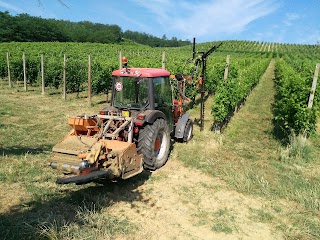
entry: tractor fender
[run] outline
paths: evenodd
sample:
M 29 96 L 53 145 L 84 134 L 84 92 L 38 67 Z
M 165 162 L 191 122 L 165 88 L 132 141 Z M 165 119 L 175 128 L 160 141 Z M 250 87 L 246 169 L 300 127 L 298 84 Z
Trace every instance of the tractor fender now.
M 144 112 L 146 115 L 145 122 L 152 124 L 154 123 L 156 119 L 161 118 L 165 120 L 166 120 L 166 117 L 164 113 L 158 110 L 147 110 Z
M 139 126 L 143 126 L 146 123 L 152 124 L 157 120 L 155 119 L 161 118 L 165 120 L 166 120 L 166 117 L 164 113 L 158 110 L 147 110 L 141 113 L 141 114 L 145 115 L 145 119 L 143 120 L 135 120 L 135 124 Z
M 176 125 L 175 130 L 175 138 L 181 139 L 182 137 L 183 139 L 185 127 L 191 115 L 186 113 L 182 115 L 179 119 Z

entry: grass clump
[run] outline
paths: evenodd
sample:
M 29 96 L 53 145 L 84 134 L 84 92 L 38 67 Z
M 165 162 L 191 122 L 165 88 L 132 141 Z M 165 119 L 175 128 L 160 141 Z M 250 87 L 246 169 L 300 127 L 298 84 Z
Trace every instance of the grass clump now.
M 311 155 L 311 151 L 312 149 L 308 141 L 306 133 L 302 133 L 297 135 L 293 132 L 292 131 L 289 137 L 289 142 L 285 149 L 281 149 L 280 152 L 280 160 L 283 161 L 297 160 L 309 162 Z
M 38 226 L 38 232 L 42 237 L 54 240 L 57 239 L 86 239 L 90 240 L 101 239 L 112 239 L 118 235 L 126 235 L 130 233 L 136 227 L 125 218 L 123 217 L 115 217 L 110 215 L 103 210 L 105 203 L 100 203 L 101 199 L 94 203 L 92 202 L 83 202 L 82 206 L 77 207 L 75 213 L 76 213 L 75 217 L 74 222 L 70 223 L 66 222 L 58 223 L 54 221 L 53 223 L 43 223 Z
M 232 211 L 226 208 L 222 208 L 213 213 L 213 215 L 215 219 L 215 223 L 212 227 L 212 230 L 215 232 L 221 233 L 230 234 L 233 232 L 233 228 L 235 224 L 235 216 L 234 216 Z
M 251 218 L 256 221 L 263 222 L 267 223 L 272 221 L 274 219 L 273 215 L 265 210 L 261 209 L 257 209 L 251 208 L 250 209 Z
M 226 234 L 231 234 L 233 230 L 231 230 L 233 229 L 224 223 L 217 223 L 213 225 L 212 229 L 213 231 L 221 233 L 222 232 Z

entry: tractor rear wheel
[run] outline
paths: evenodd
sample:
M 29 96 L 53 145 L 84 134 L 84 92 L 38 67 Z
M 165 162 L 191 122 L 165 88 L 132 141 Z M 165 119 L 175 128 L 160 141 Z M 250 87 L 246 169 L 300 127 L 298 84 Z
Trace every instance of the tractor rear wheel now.
M 168 125 L 164 119 L 157 119 L 153 124 L 147 125 L 139 131 L 139 136 L 138 140 L 137 149 L 140 154 L 143 154 L 144 168 L 148 170 L 154 170 L 158 169 L 163 166 L 166 162 L 168 158 L 170 147 L 170 135 Z

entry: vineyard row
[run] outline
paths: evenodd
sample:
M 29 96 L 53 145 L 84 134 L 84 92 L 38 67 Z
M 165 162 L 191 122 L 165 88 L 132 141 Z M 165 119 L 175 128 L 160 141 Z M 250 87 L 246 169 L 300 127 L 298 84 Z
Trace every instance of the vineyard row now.
M 305 129 L 308 133 L 315 131 L 315 126 L 319 112 L 319 95 L 315 91 L 314 106 L 311 110 L 306 103 L 309 97 L 315 61 L 312 57 L 299 59 L 288 54 L 281 58 L 277 58 L 276 69 L 276 101 L 274 105 L 274 120 L 278 129 L 287 134 L 292 128 L 297 134 Z M 207 66 L 206 90 L 214 95 L 214 101 L 212 112 L 216 126 L 219 126 L 227 121 L 235 110 L 245 99 L 256 84 L 267 67 L 273 55 L 257 53 L 244 54 L 232 54 L 229 67 L 228 80 L 223 79 L 226 65 L 226 56 L 220 52 L 209 58 Z M 45 80 L 45 87 L 62 88 L 64 75 L 67 80 L 66 87 L 68 92 L 78 92 L 87 88 L 88 66 L 88 54 L 85 58 L 79 48 L 67 56 L 65 68 L 63 63 L 62 54 L 57 44 L 57 51 L 51 49 L 46 55 L 35 51 L 27 52 L 24 63 L 29 84 L 36 86 L 40 86 L 42 75 Z M 119 67 L 118 51 L 120 46 L 110 47 L 99 53 L 95 47 L 91 50 L 98 55 L 92 54 L 91 68 L 91 84 L 93 93 L 100 93 L 109 88 L 111 81 L 111 72 Z M 129 65 L 137 67 L 161 67 L 162 62 L 160 49 L 138 48 L 138 52 L 130 48 L 123 50 L 125 56 L 129 56 Z M 178 49 L 171 49 L 166 52 L 166 68 L 173 73 L 191 74 L 193 70 L 193 63 L 186 64 L 190 51 L 186 47 Z M 20 81 L 24 80 L 23 63 L 21 53 L 26 49 L 20 49 L 19 54 L 13 53 L 13 57 L 9 56 L 11 78 Z M 5 53 L 0 58 L 0 77 L 5 79 L 8 75 L 8 68 Z M 192 98 L 197 94 L 198 90 L 193 84 L 186 88 L 186 96 Z M 44 68 L 41 63 L 41 54 L 44 58 Z
M 316 131 L 316 125 L 319 114 L 320 106 L 320 97 L 319 90 L 317 90 L 315 85 L 319 69 L 319 64 L 314 73 L 315 65 L 310 61 L 303 60 L 298 61 L 279 59 L 277 59 L 275 76 L 276 90 L 276 101 L 273 108 L 275 126 L 278 134 L 286 136 L 290 134 L 292 130 L 296 134 L 305 133 L 309 134 Z M 311 105 L 309 99 L 314 93 L 314 98 Z M 313 90 L 311 90 L 311 85 L 315 86 Z

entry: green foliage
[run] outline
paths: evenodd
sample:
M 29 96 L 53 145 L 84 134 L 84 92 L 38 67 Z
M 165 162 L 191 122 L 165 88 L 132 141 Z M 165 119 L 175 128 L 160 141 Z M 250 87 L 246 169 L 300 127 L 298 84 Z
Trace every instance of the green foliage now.
M 6 59 L 4 54 L 2 55 L 0 55 L 0 78 L 8 77 L 7 76 L 7 64 Z
M 23 69 L 22 60 L 20 59 L 13 59 L 11 60 L 10 61 L 10 68 L 11 76 L 14 80 L 23 81 Z
M 73 58 L 71 58 L 67 60 L 66 77 L 68 79 L 66 88 L 68 92 L 78 92 L 78 93 L 83 90 L 83 83 L 87 81 L 86 74 L 86 66 L 80 62 Z
M 281 136 L 289 136 L 292 130 L 296 135 L 305 131 L 309 134 L 315 131 L 316 127 L 317 117 L 319 113 L 319 98 L 316 91 L 316 96 L 314 100 L 314 105 L 312 109 L 309 109 L 307 105 L 310 92 L 312 77 L 311 71 L 312 65 L 308 68 L 303 67 L 300 63 L 298 71 L 293 68 L 285 61 L 281 59 L 278 59 L 276 65 L 276 72 L 275 70 L 276 78 L 275 80 L 276 84 L 276 101 L 273 107 L 275 127 L 276 133 Z
M 105 91 L 110 88 L 111 80 L 112 82 L 112 77 L 111 75 L 113 70 L 116 69 L 116 66 L 107 66 L 107 68 L 103 68 L 103 66 L 99 63 L 97 62 L 92 64 L 92 92 L 95 93 L 100 93 Z
M 22 41 L 26 42 L 35 41 L 68 41 L 67 36 L 63 35 L 63 34 L 56 24 L 55 20 L 49 19 L 48 20 L 37 17 L 33 17 L 27 14 L 20 14 L 16 16 L 10 16 L 8 12 L 0 12 L 1 21 L 0 22 L 0 42 L 6 42 L 15 41 L 17 42 Z M 36 28 L 33 26 L 37 26 Z
M 178 39 L 174 37 L 170 40 L 163 38 L 161 39 L 157 37 L 155 37 L 149 34 L 132 31 L 128 30 L 123 33 L 123 37 L 134 41 L 141 44 L 148 45 L 152 47 L 177 47 L 182 46 L 189 45 L 192 43 L 188 40 L 178 40 Z
M 26 70 L 27 83 L 28 81 L 31 85 L 37 82 L 39 73 L 40 73 L 40 61 L 37 61 L 34 57 L 30 58 L 26 54 L 25 58 Z M 11 76 L 13 80 L 22 81 L 24 80 L 23 70 L 23 66 L 22 53 L 21 54 L 12 56 L 14 57 L 9 56 L 10 62 L 10 68 Z M 4 56 L 0 64 L 0 73 L 1 73 L 0 77 L 6 77 L 8 73 L 7 72 L 7 62 L 5 58 Z M 5 54 L 1 55 L 5 56 Z
M 57 89 L 61 86 L 62 82 L 63 72 L 63 63 L 62 61 L 55 58 L 50 58 L 45 60 L 45 86 L 48 87 L 53 87 Z
M 229 115 L 233 113 L 237 106 L 247 97 L 251 90 L 258 82 L 261 76 L 266 69 L 270 60 L 269 58 L 263 58 L 259 59 L 240 59 L 240 61 L 232 63 L 229 68 L 229 73 L 227 81 L 220 80 L 217 87 L 212 110 L 213 115 L 216 123 L 221 123 L 226 120 Z
M 35 59 L 26 58 L 26 69 L 28 69 L 27 78 L 28 82 L 31 84 L 36 83 L 38 81 L 38 77 L 40 74 L 40 62 Z
M 223 82 L 223 78 L 225 69 L 225 63 L 221 62 L 217 62 L 217 63 L 210 64 L 209 62 L 209 66 L 207 68 L 207 74 L 206 89 L 210 92 L 212 93 L 216 91 L 217 86 Z
M 154 47 L 175 47 L 189 45 L 190 41 L 186 40 L 185 42 L 174 37 L 171 40 L 159 38 L 148 34 L 130 31 L 122 32 L 120 26 L 88 22 L 90 21 L 73 22 L 61 20 L 49 19 L 43 19 L 39 17 L 34 17 L 27 14 L 19 14 L 15 16 L 12 16 L 7 12 L 0 12 L 0 42 L 52 42 L 56 41 L 61 42 L 80 42 L 103 43 L 120 43 L 124 41 L 123 37 L 127 38 L 141 44 L 148 45 Z

